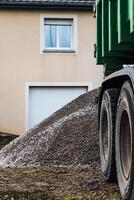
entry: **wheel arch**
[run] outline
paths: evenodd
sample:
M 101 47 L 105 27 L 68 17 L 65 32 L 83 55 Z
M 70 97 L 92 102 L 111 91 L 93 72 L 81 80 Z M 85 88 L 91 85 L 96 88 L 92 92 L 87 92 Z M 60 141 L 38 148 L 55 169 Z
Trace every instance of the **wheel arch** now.
M 105 91 L 106 90 L 112 88 L 117 88 L 121 90 L 122 86 L 125 81 L 129 80 L 132 87 L 133 92 L 134 90 L 134 68 L 132 67 L 128 67 L 125 69 L 120 70 L 116 72 L 115 72 L 112 74 L 106 77 L 103 82 L 101 88 L 100 86 L 99 95 L 99 100 L 98 117 L 98 129 L 99 131 L 100 112 L 101 104 L 103 95 Z

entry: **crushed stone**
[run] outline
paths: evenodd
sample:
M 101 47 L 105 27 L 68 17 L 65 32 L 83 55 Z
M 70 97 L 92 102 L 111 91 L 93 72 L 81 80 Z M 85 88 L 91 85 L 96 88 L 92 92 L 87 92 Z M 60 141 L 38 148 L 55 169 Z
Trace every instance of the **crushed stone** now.
M 87 166 L 94 166 L 98 165 L 99 161 L 99 147 L 98 143 L 97 122 L 97 114 L 98 106 L 95 102 L 95 97 L 98 96 L 98 88 L 82 95 L 71 102 L 53 114 L 48 118 L 43 120 L 42 122 L 26 132 L 22 135 L 11 142 L 0 151 L 0 168 L 13 167 L 37 167 L 49 165 L 56 165 Z

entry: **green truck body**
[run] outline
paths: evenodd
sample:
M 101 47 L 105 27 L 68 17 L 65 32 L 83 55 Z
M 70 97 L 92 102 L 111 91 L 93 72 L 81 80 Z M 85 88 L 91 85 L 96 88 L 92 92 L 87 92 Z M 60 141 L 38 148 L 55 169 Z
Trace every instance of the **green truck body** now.
M 96 39 L 96 58 L 97 64 L 105 65 L 103 66 L 108 70 L 117 70 L 122 68 L 124 64 L 132 64 L 134 63 L 133 59 L 134 53 L 134 0 L 96 0 L 96 7 L 95 5 L 96 15 L 97 32 Z
M 95 9 L 94 8 L 96 19 L 96 42 L 95 49 L 96 63 L 104 66 L 105 70 L 104 69 L 105 76 L 104 80 L 100 88 L 98 116 L 98 127 L 100 142 L 100 153 L 101 169 L 104 176 L 106 180 L 111 181 L 118 181 L 120 192 L 124 200 L 134 200 L 134 0 L 96 0 Z

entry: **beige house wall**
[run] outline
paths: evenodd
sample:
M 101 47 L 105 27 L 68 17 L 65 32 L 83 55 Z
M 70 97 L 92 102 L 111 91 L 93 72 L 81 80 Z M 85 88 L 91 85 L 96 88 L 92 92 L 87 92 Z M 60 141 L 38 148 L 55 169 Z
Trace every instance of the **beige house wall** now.
M 0 93 L 0 131 L 19 134 L 23 133 L 25 129 L 25 84 L 32 81 L 35 82 L 92 82 L 94 88 L 99 86 L 102 80 L 102 67 L 95 65 L 95 60 L 93 57 L 93 45 L 95 41 L 95 20 L 93 17 L 92 13 L 86 12 L 63 12 L 27 11 L 11 11 L 0 11 L 0 67 L 1 71 L 0 76 L 0 86 L 1 84 Z M 52 53 L 40 54 L 40 14 L 48 14 L 51 13 L 60 14 L 60 13 L 69 14 L 76 14 L 78 22 L 78 54 L 70 53 Z

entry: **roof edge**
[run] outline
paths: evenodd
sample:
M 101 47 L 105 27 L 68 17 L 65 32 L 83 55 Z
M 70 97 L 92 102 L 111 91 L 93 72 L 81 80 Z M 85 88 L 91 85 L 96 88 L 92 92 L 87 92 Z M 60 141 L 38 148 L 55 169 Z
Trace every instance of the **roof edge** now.
M 82 10 L 93 11 L 93 3 L 86 5 L 88 4 L 83 3 L 79 4 L 81 3 L 73 4 L 75 3 L 56 3 L 52 2 L 54 3 L 35 2 L 34 3 L 32 2 L 10 2 L 6 3 L 2 2 L 4 3 L 0 3 L 0 8 L 3 9 L 1 8 L 5 9 L 3 8 L 7 9 L 5 8 L 12 9 L 28 9 L 26 10 L 31 9 L 46 9 L 53 10 L 51 9 L 70 10 Z

